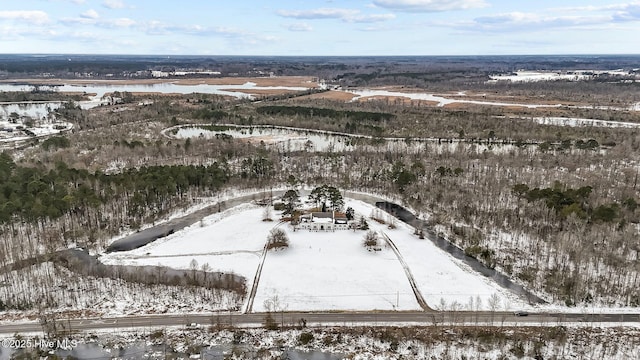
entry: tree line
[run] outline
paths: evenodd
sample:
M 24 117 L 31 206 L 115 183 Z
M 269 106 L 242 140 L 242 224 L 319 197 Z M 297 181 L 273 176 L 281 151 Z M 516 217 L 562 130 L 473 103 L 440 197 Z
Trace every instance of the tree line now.
M 190 187 L 218 189 L 229 179 L 229 170 L 217 163 L 206 166 L 187 165 L 155 166 L 128 169 L 124 172 L 113 174 L 105 174 L 99 171 L 92 173 L 84 169 L 71 168 L 61 161 L 53 168 L 20 166 L 15 164 L 9 154 L 5 152 L 0 155 L 0 223 L 10 223 L 16 220 L 31 222 L 56 219 L 66 214 L 86 214 L 89 208 L 95 208 L 114 198 L 121 198 L 129 204 L 129 216 L 138 217 L 149 209 L 154 209 L 153 214 L 157 215 L 166 211 L 172 198 L 183 196 Z
M 256 112 L 260 114 L 286 116 L 303 116 L 307 117 L 316 116 L 337 119 L 347 118 L 354 121 L 371 121 L 378 122 L 391 120 L 395 118 L 395 115 L 390 113 L 375 112 L 344 110 L 339 110 L 328 108 L 297 106 L 272 105 L 270 106 L 261 106 L 256 108 Z

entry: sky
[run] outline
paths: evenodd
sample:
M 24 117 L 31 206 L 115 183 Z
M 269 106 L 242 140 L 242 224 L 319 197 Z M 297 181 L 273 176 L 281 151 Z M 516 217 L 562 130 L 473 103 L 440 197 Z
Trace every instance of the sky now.
M 512 0 L 206 0 L 0 0 L 0 53 L 77 54 L 240 55 L 330 56 L 401 55 L 629 54 L 640 54 L 640 1 Z

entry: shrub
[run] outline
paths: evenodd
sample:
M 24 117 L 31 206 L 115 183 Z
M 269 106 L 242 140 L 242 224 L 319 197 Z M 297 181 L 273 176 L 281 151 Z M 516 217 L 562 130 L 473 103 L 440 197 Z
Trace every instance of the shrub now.
M 42 142 L 41 147 L 45 150 L 55 149 L 60 148 L 69 148 L 70 146 L 70 141 L 66 137 L 58 136 L 54 136 L 49 138 Z
M 366 220 L 363 215 L 363 217 L 361 217 L 358 225 L 359 229 L 364 230 L 368 230 L 369 228 L 369 226 Z
M 289 246 L 289 242 L 288 238 L 286 234 L 282 229 L 277 228 L 271 230 L 267 239 L 268 240 L 267 249 L 276 249 L 285 248 Z
M 314 339 L 314 335 L 312 333 L 308 332 L 304 332 L 300 334 L 298 338 L 298 342 L 302 345 L 306 345 L 310 343 Z
M 377 233 L 371 230 L 369 230 L 365 235 L 363 240 L 363 244 L 368 250 L 372 250 L 378 246 L 378 237 Z
M 269 311 L 265 316 L 263 323 L 263 326 L 268 330 L 276 330 L 278 329 L 278 325 L 273 316 Z

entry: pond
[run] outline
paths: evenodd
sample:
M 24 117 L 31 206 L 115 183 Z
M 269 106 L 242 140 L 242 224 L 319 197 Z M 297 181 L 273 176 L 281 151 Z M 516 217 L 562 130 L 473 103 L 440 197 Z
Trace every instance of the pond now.
M 99 360 L 122 359 L 163 358 L 168 355 L 171 358 L 188 358 L 191 354 L 183 352 L 175 352 L 161 344 L 148 345 L 146 342 L 138 341 L 123 347 L 111 348 L 106 348 L 95 342 L 83 343 L 78 343 L 70 349 L 58 349 L 52 352 L 61 358 L 86 359 Z M 234 348 L 250 358 L 257 352 L 257 349 L 246 345 L 216 345 L 202 348 L 198 358 L 203 359 L 226 359 Z M 340 360 L 344 358 L 343 356 L 326 352 L 316 351 L 304 351 L 292 349 L 283 349 L 281 359 L 294 360 Z M 0 360 L 8 360 L 20 355 L 23 352 L 0 348 Z
M 242 84 L 232 84 L 218 85 L 206 84 L 184 85 L 178 84 L 171 82 L 161 82 L 163 83 L 143 84 L 69 84 L 46 86 L 40 86 L 40 90 L 51 90 L 61 92 L 67 92 L 93 94 L 92 99 L 95 100 L 102 98 L 105 94 L 114 92 L 149 93 L 176 94 L 186 94 L 197 93 L 223 95 L 238 98 L 253 98 L 249 93 L 253 90 L 278 90 L 301 91 L 309 90 L 307 87 L 285 86 L 259 86 L 255 83 L 251 82 L 246 82 Z M 16 84 L 0 84 L 0 91 L 33 91 L 34 85 Z
M 29 117 L 35 119 L 40 119 L 47 118 L 50 112 L 60 107 L 62 102 L 43 102 L 41 103 L 0 103 L 0 119 L 8 119 L 12 113 L 15 113 L 22 117 Z
M 443 153 L 464 151 L 479 154 L 487 151 L 502 153 L 519 149 L 513 144 L 489 143 L 475 143 L 450 139 L 424 138 L 392 138 L 376 137 L 335 132 L 275 126 L 209 125 L 185 125 L 170 128 L 163 131 L 165 135 L 182 139 L 191 138 L 217 138 L 240 139 L 255 144 L 260 144 L 286 152 L 294 151 L 329 152 L 351 151 L 358 149 L 375 152 L 432 153 L 439 154 Z
M 310 90 L 306 87 L 286 86 L 258 86 L 254 83 L 250 82 L 232 85 L 212 85 L 206 84 L 182 85 L 170 82 L 148 84 L 89 84 L 83 85 L 69 84 L 45 86 L 39 86 L 39 90 L 63 92 L 82 93 L 90 94 L 90 99 L 78 102 L 79 106 L 84 109 L 90 109 L 105 104 L 102 98 L 105 94 L 116 92 L 178 94 L 189 94 L 194 93 L 213 94 L 238 98 L 252 99 L 254 97 L 249 93 L 253 90 L 276 90 L 299 91 Z M 61 106 L 61 102 L 57 101 L 45 102 L 34 101 L 36 102 L 20 102 L 0 103 L 0 120 L 8 118 L 9 114 L 15 112 L 20 115 L 40 119 L 47 116 L 50 110 L 55 110 Z M 12 92 L 25 91 L 34 91 L 35 85 L 0 83 L 0 91 Z

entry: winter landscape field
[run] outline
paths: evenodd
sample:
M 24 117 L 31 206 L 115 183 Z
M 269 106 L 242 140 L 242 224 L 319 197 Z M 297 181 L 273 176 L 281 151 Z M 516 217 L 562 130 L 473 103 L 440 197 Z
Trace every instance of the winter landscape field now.
M 266 253 L 252 311 L 265 312 L 265 305 L 277 297 L 279 310 L 303 311 L 336 310 L 366 311 L 371 310 L 421 310 L 398 258 L 382 238 L 385 234 L 395 243 L 429 306 L 434 309 L 443 306 L 447 308 L 456 302 L 461 309 L 471 304 L 471 310 L 489 310 L 490 301 L 495 302 L 494 309 L 530 309 L 526 301 L 506 291 L 450 256 L 427 240 L 420 240 L 409 226 L 398 222 L 396 229 L 389 229 L 387 225 L 371 222 L 371 228 L 381 236 L 379 249 L 371 251 L 362 246 L 364 232 L 347 230 L 327 232 L 301 230 L 295 231 L 287 224 L 262 221 L 263 208 L 253 205 L 242 205 L 204 219 L 188 228 L 149 245 L 127 252 L 110 253 L 100 258 L 106 264 L 131 265 L 162 265 L 189 270 L 193 263 L 196 267 L 205 266 L 213 271 L 232 272 L 251 280 L 255 277 L 269 231 L 275 226 L 285 230 L 292 244 L 285 250 Z M 381 212 L 378 208 L 356 200 L 346 199 L 345 206 L 354 208 L 359 216 L 369 217 L 372 213 Z
M 640 190 L 638 180 L 640 165 L 640 59 L 637 55 L 495 56 L 298 56 L 18 55 L 0 55 L 0 360 L 41 358 L 116 359 L 162 358 L 241 359 L 634 359 L 640 357 Z M 369 24 L 391 18 L 327 9 L 316 12 L 277 12 L 284 19 L 310 20 L 318 16 L 344 25 Z M 114 27 L 95 9 L 74 23 Z M 135 7 L 109 1 L 100 8 L 133 12 Z M 182 28 L 153 25 L 154 37 Z M 0 11 L 0 28 L 7 18 L 23 19 L 12 11 Z M 397 2 L 373 1 L 370 8 L 379 9 Z M 629 20 L 628 7 L 616 5 L 620 17 Z M 208 29 L 236 39 L 244 33 Z M 295 24 L 300 35 L 312 33 L 310 26 Z

